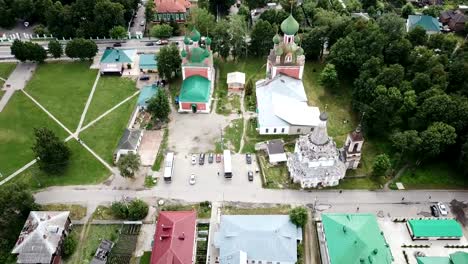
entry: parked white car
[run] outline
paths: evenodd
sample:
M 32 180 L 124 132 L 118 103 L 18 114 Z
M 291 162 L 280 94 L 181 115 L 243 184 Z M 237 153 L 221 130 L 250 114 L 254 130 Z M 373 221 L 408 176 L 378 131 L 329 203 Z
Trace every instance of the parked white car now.
M 443 203 L 439 202 L 438 201 L 437 206 L 442 216 L 446 216 L 448 215 L 448 211 L 446 206 Z
M 193 154 L 191 158 L 191 163 L 192 165 L 196 165 L 197 163 L 197 155 Z
M 194 185 L 196 182 L 195 174 L 191 174 L 189 181 L 190 186 L 191 185 Z

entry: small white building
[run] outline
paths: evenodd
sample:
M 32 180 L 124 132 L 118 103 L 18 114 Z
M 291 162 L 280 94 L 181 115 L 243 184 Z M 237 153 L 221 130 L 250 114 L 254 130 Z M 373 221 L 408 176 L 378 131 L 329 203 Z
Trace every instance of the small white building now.
M 269 157 L 269 160 L 270 164 L 276 164 L 280 162 L 286 162 L 287 158 L 286 154 L 284 150 L 284 142 L 280 139 L 277 139 L 273 140 L 267 141 L 266 145 L 266 149 Z
M 334 186 L 338 185 L 340 180 L 344 178 L 347 168 L 334 141 L 327 133 L 327 115 L 324 111 L 320 116 L 320 123 L 313 131 L 306 135 L 300 137 L 296 142 L 294 153 L 288 155 L 287 165 L 291 178 L 293 182 L 300 183 L 302 188 Z
M 227 74 L 227 81 L 228 89 L 231 90 L 240 90 L 244 89 L 245 85 L 245 73 L 239 72 L 233 72 Z
M 141 141 L 143 137 L 143 131 L 138 129 L 132 129 L 134 130 L 126 129 L 125 129 L 124 133 L 121 139 L 115 152 L 114 153 L 114 162 L 117 163 L 122 155 L 125 155 L 130 153 L 137 154 L 137 151 L 141 143 Z

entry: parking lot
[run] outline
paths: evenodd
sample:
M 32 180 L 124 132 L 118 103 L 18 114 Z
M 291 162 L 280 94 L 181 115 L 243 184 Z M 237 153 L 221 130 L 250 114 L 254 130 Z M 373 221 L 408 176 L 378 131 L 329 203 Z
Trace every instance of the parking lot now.
M 208 153 L 206 156 L 204 165 L 198 165 L 198 154 L 197 157 L 197 165 L 191 165 L 191 155 L 176 154 L 175 159 L 173 176 L 171 182 L 164 182 L 161 174 L 160 182 L 157 187 L 158 190 L 162 191 L 163 196 L 165 190 L 169 192 L 178 190 L 178 186 L 185 190 L 189 185 L 190 187 L 189 180 L 191 173 L 195 174 L 196 179 L 196 183 L 191 187 L 202 192 L 222 192 L 223 189 L 232 188 L 239 190 L 239 195 L 242 195 L 242 190 L 249 189 L 261 189 L 261 181 L 259 173 L 254 173 L 257 165 L 254 156 L 251 164 L 246 164 L 246 160 L 245 155 L 237 154 L 232 154 L 232 165 L 233 175 L 231 179 L 226 179 L 223 175 L 223 162 L 217 163 L 214 161 L 212 164 L 208 163 Z M 254 180 L 249 182 L 247 174 L 250 169 L 254 175 Z

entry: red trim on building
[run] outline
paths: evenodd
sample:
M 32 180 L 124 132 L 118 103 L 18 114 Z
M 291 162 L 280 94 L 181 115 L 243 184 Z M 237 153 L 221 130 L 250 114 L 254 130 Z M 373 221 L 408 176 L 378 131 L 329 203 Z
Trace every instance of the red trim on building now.
M 190 67 L 184 66 L 183 68 L 185 76 L 185 79 L 189 78 L 190 76 L 197 75 L 207 78 L 209 81 L 210 79 L 208 75 L 208 68 L 206 67 L 202 68 L 194 67 Z
M 281 73 L 288 76 L 298 79 L 300 79 L 300 69 L 299 67 L 295 68 L 286 68 L 278 67 L 276 70 L 276 75 L 280 74 Z
M 195 104 L 197 105 L 197 110 L 206 110 L 207 108 L 205 103 L 188 102 L 181 102 L 181 108 L 184 110 L 190 110 L 192 109 L 192 105 Z

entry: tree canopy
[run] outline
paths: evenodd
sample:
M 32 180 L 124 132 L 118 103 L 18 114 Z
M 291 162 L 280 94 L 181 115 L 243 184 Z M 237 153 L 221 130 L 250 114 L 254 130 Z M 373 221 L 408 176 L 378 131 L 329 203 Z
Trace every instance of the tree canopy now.
M 138 171 L 141 163 L 139 154 L 129 153 L 128 154 L 121 156 L 117 164 L 118 169 L 119 167 L 120 174 L 124 177 L 134 177 L 136 172 Z
M 50 130 L 47 128 L 34 128 L 35 142 L 33 146 L 32 145 L 32 150 L 38 158 L 38 162 L 39 168 L 43 171 L 47 173 L 54 174 L 59 174 L 63 172 L 67 167 L 71 154 L 69 147 L 61 140 Z
M 153 116 L 154 117 L 163 121 L 167 120 L 171 109 L 170 108 L 169 100 L 167 95 L 163 90 L 159 89 L 156 95 L 149 100 L 148 104 L 147 109 Z
M 94 41 L 80 38 L 77 38 L 72 40 L 68 42 L 65 49 L 65 53 L 68 57 L 73 58 L 78 58 L 81 60 L 89 59 L 90 60 L 96 55 L 98 51 L 98 47 Z
M 11 49 L 11 53 L 15 56 L 15 58 L 23 62 L 26 61 L 33 61 L 41 63 L 47 58 L 47 53 L 43 47 L 36 43 L 30 42 L 23 42 L 19 40 L 15 40 L 10 48 Z
M 150 32 L 151 36 L 157 38 L 161 38 L 165 39 L 171 37 L 173 33 L 173 29 L 170 25 L 166 24 L 160 24 L 152 27 Z
M 160 49 L 160 51 L 157 58 L 158 62 L 158 70 L 159 74 L 162 78 L 169 79 L 173 79 L 174 75 L 178 73 L 181 67 L 181 58 L 179 52 L 179 50 L 176 45 L 171 44 Z
M 292 223 L 299 227 L 305 227 L 306 224 L 308 220 L 308 213 L 306 208 L 304 207 L 297 207 L 295 208 L 290 210 L 289 214 L 290 220 Z

